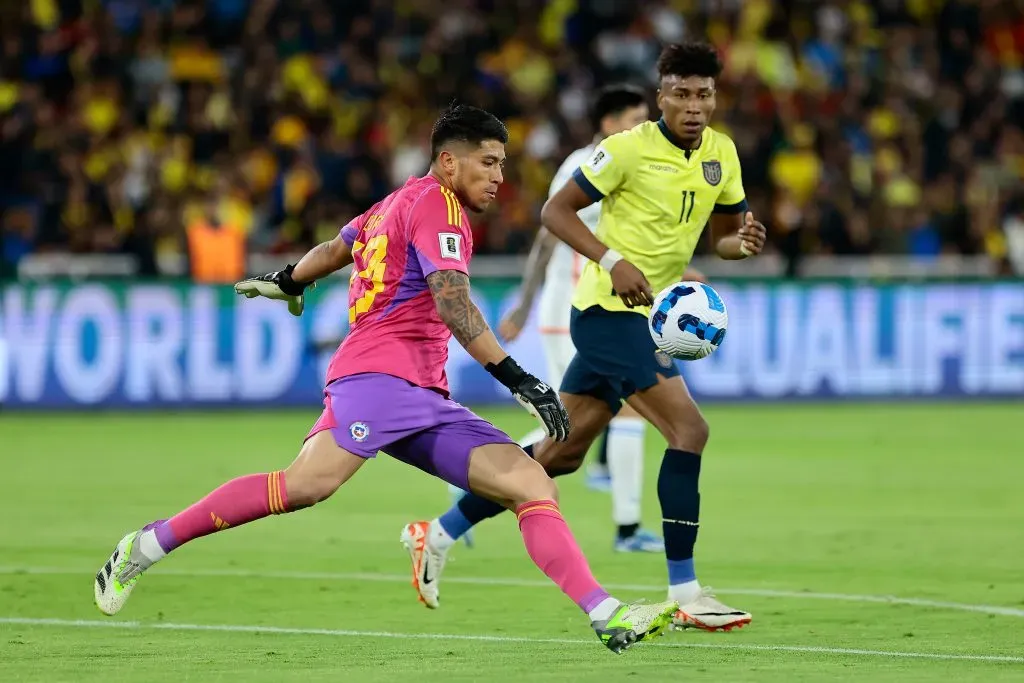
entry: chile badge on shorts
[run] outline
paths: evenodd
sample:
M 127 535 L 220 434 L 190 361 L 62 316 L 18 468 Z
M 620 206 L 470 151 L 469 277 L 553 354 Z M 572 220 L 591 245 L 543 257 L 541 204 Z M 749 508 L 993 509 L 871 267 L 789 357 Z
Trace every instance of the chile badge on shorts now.
M 366 441 L 370 434 L 370 429 L 364 422 L 355 422 L 350 425 L 349 430 L 351 438 L 356 442 L 359 443 Z

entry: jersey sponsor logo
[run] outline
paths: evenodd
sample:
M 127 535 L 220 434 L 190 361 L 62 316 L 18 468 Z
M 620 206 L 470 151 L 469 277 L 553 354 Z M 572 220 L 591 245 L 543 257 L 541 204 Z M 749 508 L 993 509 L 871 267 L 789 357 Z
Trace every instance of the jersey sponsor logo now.
M 669 165 L 654 163 L 649 164 L 649 169 L 654 171 L 670 173 L 678 173 L 678 168 Z
M 440 254 L 443 259 L 461 260 L 461 235 L 454 233 L 439 233 Z
M 354 422 L 349 427 L 350 436 L 355 442 L 360 443 L 364 442 L 370 436 L 370 429 L 364 422 Z
M 598 147 L 585 164 L 585 166 L 594 172 L 598 172 L 612 160 L 612 156 L 604 148 Z
M 720 162 L 716 160 L 702 162 L 703 175 L 708 184 L 712 186 L 716 186 L 721 182 L 722 176 L 722 170 Z

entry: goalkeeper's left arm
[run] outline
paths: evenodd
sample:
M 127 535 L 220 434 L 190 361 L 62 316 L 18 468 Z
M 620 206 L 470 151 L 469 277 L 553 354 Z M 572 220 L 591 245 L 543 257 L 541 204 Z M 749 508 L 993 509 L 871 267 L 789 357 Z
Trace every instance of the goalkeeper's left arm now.
M 304 293 L 307 287 L 315 286 L 315 281 L 345 267 L 353 261 L 351 248 L 341 233 L 333 239 L 319 244 L 304 255 L 295 266 L 289 265 L 283 270 L 239 281 L 235 286 L 236 293 L 252 298 L 257 296 L 286 301 L 290 312 L 297 316 L 302 314 L 304 307 Z

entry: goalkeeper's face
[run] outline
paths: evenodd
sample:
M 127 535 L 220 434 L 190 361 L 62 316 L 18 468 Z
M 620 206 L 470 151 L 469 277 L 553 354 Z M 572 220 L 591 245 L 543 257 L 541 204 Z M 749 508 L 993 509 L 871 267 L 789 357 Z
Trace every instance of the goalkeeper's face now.
M 454 157 L 452 180 L 453 188 L 463 205 L 475 212 L 483 212 L 495 198 L 498 188 L 503 181 L 503 167 L 505 159 L 504 144 L 497 140 L 486 140 L 477 145 L 467 145 L 458 150 Z

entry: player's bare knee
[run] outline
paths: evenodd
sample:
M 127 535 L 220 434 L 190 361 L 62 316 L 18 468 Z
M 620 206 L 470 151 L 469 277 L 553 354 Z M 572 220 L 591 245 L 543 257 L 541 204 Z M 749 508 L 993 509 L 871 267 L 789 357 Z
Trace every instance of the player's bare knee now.
M 694 452 L 702 452 L 709 439 L 710 433 L 710 427 L 706 420 L 701 415 L 697 415 L 692 424 L 693 438 L 696 443 L 696 447 L 694 448 Z
M 534 452 L 534 458 L 541 464 L 550 476 L 559 476 L 573 473 L 581 467 L 587 452 L 589 444 L 575 441 L 571 436 L 569 441 L 560 443 L 546 440 Z
M 558 491 L 556 483 L 540 466 L 533 468 L 523 479 L 519 491 L 514 501 L 517 505 L 536 500 L 558 500 Z
M 543 477 L 537 477 L 535 481 L 531 481 L 529 485 L 524 490 L 525 494 L 523 502 L 527 502 L 535 500 L 552 500 L 557 502 L 558 498 L 558 490 L 557 485 L 552 478 L 545 474 Z
M 284 472 L 290 509 L 309 507 L 328 498 L 340 487 L 344 480 L 337 472 L 316 469 L 299 463 L 295 463 Z
M 677 417 L 670 422 L 669 434 L 664 435 L 670 448 L 692 452 L 701 453 L 706 445 L 709 438 L 710 428 L 706 420 L 698 413 L 694 413 Z
M 585 457 L 585 452 L 567 452 L 559 455 L 559 458 L 549 462 L 545 469 L 550 476 L 561 476 L 573 473 L 582 467 Z
M 293 508 L 300 508 L 309 507 L 327 498 L 337 490 L 339 484 L 328 477 L 319 477 L 297 476 L 290 478 L 285 473 L 288 490 L 289 506 Z
M 365 463 L 365 459 L 343 449 L 338 446 L 329 432 L 323 430 L 305 442 L 299 454 L 284 472 L 289 504 L 289 508 L 294 509 L 311 506 L 329 497 L 343 484 Z

